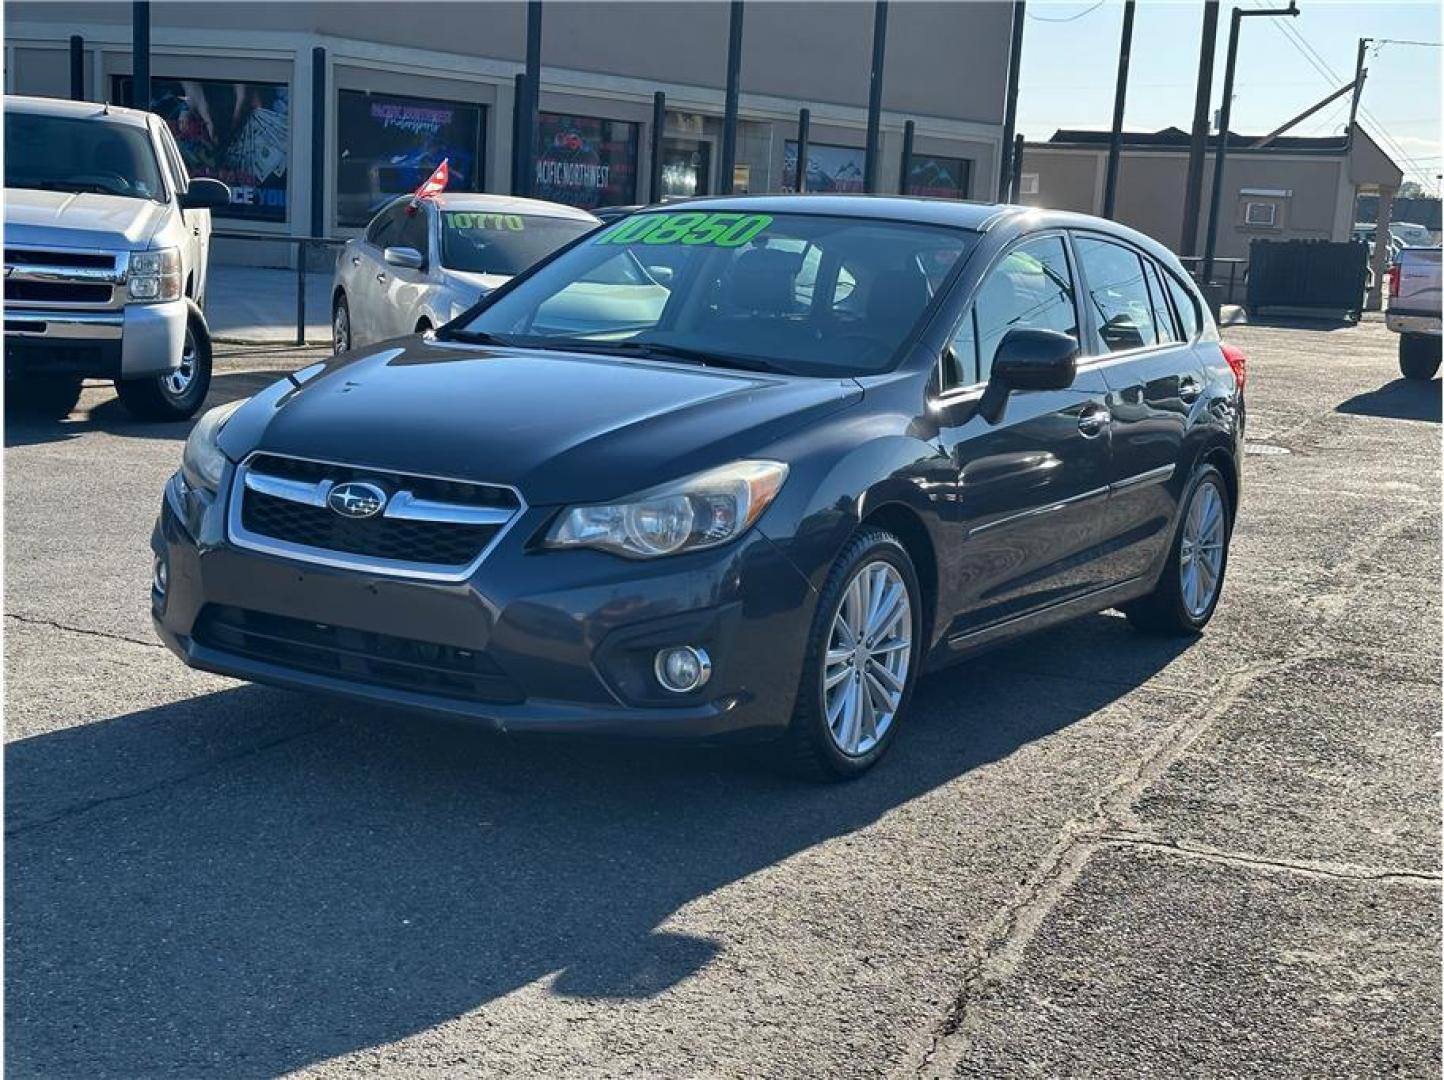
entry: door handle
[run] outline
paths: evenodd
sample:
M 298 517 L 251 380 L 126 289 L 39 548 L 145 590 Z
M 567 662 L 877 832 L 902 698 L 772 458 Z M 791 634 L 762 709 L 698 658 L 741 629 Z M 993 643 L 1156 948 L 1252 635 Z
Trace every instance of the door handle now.
M 380 283 L 384 283 L 387 279 L 387 274 L 384 272 L 378 272 L 376 275 L 376 280 Z
M 353 266 L 359 266 L 361 263 L 361 257 L 352 255 L 351 262 Z
M 1186 375 L 1180 379 L 1178 387 L 1178 397 L 1185 403 L 1191 403 L 1197 400 L 1203 392 L 1202 382 L 1192 375 Z
M 1086 438 L 1097 437 L 1106 429 L 1111 421 L 1111 414 L 1108 409 L 1098 406 L 1085 411 L 1078 417 L 1078 427 L 1081 434 Z

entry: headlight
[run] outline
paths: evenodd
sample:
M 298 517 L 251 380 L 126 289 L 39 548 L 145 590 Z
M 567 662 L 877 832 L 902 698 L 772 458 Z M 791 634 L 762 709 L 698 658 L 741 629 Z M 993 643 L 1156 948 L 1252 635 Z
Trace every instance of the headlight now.
M 737 538 L 758 518 L 779 492 L 789 468 L 778 461 L 738 461 L 662 486 L 617 503 L 570 507 L 560 516 L 546 538 L 548 547 L 591 547 L 634 558 L 649 558 L 717 546 Z
M 212 409 L 205 413 L 193 428 L 184 446 L 181 467 L 184 478 L 191 487 L 203 488 L 213 493 L 218 490 L 227 460 L 218 445 L 218 436 L 231 415 L 250 399 L 240 399 Z
M 127 276 L 128 293 L 131 300 L 138 302 L 160 302 L 178 299 L 181 294 L 180 254 L 178 248 L 164 248 L 151 251 L 134 252 L 130 254 Z

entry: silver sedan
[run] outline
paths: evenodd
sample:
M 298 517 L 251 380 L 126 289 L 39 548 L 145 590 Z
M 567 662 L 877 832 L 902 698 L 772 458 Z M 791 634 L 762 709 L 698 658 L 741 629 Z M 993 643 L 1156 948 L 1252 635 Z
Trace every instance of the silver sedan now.
M 428 330 L 448 322 L 493 289 L 573 239 L 597 227 L 600 221 L 584 210 L 550 202 L 486 194 L 453 193 L 416 201 L 409 194 L 389 202 L 376 214 L 361 237 L 348 241 L 337 257 L 332 293 L 333 348 L 337 352 L 397 336 Z

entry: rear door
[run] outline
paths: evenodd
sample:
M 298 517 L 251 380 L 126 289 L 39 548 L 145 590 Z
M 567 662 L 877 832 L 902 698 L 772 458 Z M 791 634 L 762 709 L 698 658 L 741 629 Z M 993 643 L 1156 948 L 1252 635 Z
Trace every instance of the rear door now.
M 1049 329 L 1080 336 L 1075 271 L 1065 234 L 1057 232 L 1027 237 L 1002 253 L 984 277 L 944 359 L 944 391 L 939 401 L 941 446 L 953 461 L 957 479 L 955 540 L 945 555 L 954 564 L 943 578 L 961 583 L 947 606 L 956 613 L 949 636 L 955 638 L 1107 586 L 1097 566 L 1098 520 L 1108 495 L 1109 459 L 1107 387 L 1100 372 L 1084 367 L 1068 389 L 1012 391 L 996 424 L 977 414 L 976 404 L 990 375 L 993 357 L 1007 331 L 1016 328 Z
M 1092 361 L 1108 385 L 1108 409 L 1112 418 L 1111 498 L 1106 519 L 1111 551 L 1108 556 L 1112 575 L 1121 581 L 1146 573 L 1162 555 L 1170 538 L 1185 477 L 1180 475 L 1185 437 L 1197 408 L 1201 408 L 1207 383 L 1206 363 L 1194 345 L 1201 321 L 1191 294 L 1148 254 L 1116 239 L 1080 232 L 1073 239 L 1078 254 Z M 1188 302 L 1184 312 L 1175 313 L 1175 297 Z

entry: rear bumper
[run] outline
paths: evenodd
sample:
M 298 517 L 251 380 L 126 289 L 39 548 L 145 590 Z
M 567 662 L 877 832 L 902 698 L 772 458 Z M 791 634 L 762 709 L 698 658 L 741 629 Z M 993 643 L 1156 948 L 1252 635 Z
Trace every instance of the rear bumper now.
M 174 370 L 180 363 L 188 312 L 186 300 L 155 304 L 132 304 L 121 309 L 98 311 L 73 311 L 7 306 L 4 310 L 6 373 L 8 377 L 47 374 L 113 379 L 138 378 Z
M 1386 312 L 1386 327 L 1395 333 L 1424 335 L 1437 337 L 1441 336 L 1441 318 L 1437 315 Z

